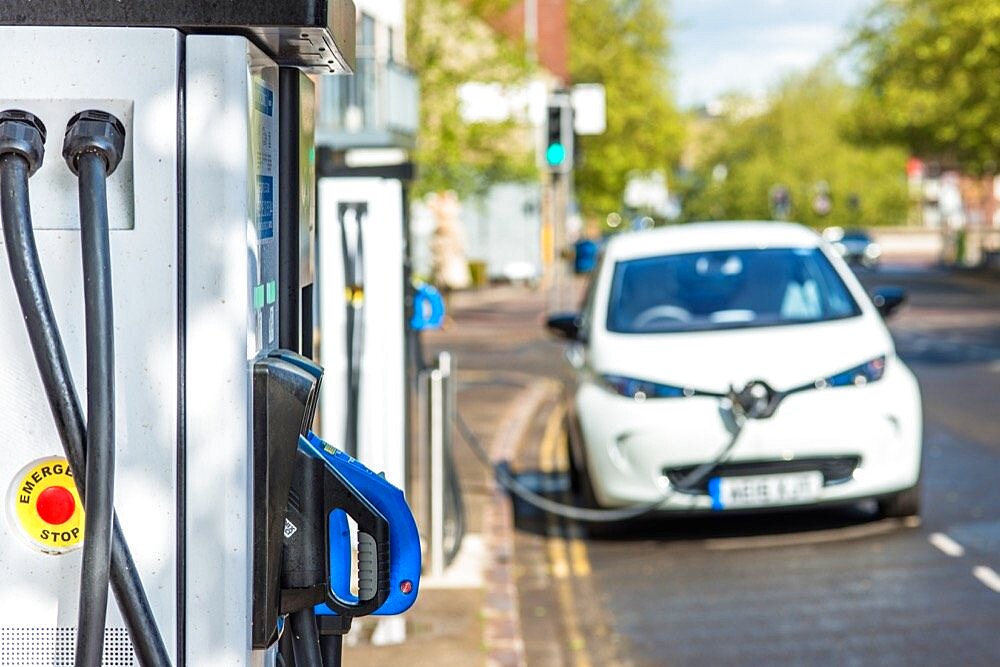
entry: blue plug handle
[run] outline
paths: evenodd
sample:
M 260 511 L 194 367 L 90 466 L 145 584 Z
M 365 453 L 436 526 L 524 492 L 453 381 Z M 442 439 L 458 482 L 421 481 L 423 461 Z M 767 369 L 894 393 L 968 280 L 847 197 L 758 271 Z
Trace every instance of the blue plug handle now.
M 385 517 L 389 527 L 389 583 L 388 598 L 372 613 L 376 615 L 394 615 L 407 611 L 415 601 L 418 593 L 421 565 L 420 542 L 416 524 L 402 491 L 352 457 L 322 440 L 311 432 L 300 441 L 300 446 L 306 444 L 315 452 L 376 510 Z M 329 518 L 330 560 L 330 583 L 332 596 L 350 605 L 359 598 L 350 593 L 351 556 L 352 548 L 346 513 L 340 509 L 332 511 Z M 329 615 L 338 613 L 324 603 L 315 607 L 316 615 Z
M 370 614 L 380 608 L 388 598 L 390 589 L 390 533 L 388 520 L 348 478 L 336 467 L 331 465 L 324 453 L 305 437 L 299 436 L 299 449 L 307 455 L 323 462 L 327 475 L 333 479 L 328 484 L 327 508 L 341 510 L 358 524 L 358 582 L 359 592 L 357 596 L 332 588 L 327 591 L 326 604 L 332 611 L 345 616 L 358 617 Z M 352 550 L 348 549 L 344 555 L 348 560 L 347 568 Z
M 413 314 L 410 324 L 411 329 L 417 331 L 440 329 L 445 318 L 445 306 L 443 297 L 437 289 L 430 284 L 423 284 L 415 288 L 413 299 Z

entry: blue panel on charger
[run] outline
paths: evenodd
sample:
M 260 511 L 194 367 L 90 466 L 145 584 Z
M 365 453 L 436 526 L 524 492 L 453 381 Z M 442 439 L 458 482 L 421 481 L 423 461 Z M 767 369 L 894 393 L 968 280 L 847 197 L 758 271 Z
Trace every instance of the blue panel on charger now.
M 402 492 L 380 475 L 375 473 L 350 456 L 325 442 L 310 431 L 307 438 L 300 438 L 300 446 L 312 455 L 320 455 L 327 465 L 338 471 L 377 510 L 385 517 L 389 524 L 390 582 L 389 598 L 373 613 L 377 615 L 394 615 L 406 611 L 415 602 L 418 592 L 421 567 L 420 541 L 415 521 Z M 331 513 L 329 525 L 330 553 L 330 585 L 338 597 L 353 604 L 358 598 L 350 593 L 352 547 L 346 514 L 338 509 Z M 333 611 L 323 603 L 314 607 L 317 615 L 333 615 Z

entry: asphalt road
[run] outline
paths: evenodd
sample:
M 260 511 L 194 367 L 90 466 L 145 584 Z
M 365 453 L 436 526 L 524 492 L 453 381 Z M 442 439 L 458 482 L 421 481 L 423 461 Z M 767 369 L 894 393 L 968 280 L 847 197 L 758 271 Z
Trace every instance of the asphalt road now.
M 994 277 L 889 267 L 861 277 L 867 285 L 892 284 L 908 289 L 911 301 L 891 323 L 898 350 L 920 379 L 925 405 L 923 514 L 920 520 L 880 520 L 866 504 L 840 510 L 642 521 L 605 535 L 588 535 L 585 528 L 548 518 L 517 502 L 520 609 L 529 665 L 914 665 L 1000 665 L 1000 280 Z M 540 418 L 515 464 L 525 482 L 558 497 L 567 498 L 563 463 L 552 429 L 559 402 L 556 396 Z M 551 342 L 527 341 L 502 356 L 507 367 L 524 364 L 537 374 L 564 375 Z

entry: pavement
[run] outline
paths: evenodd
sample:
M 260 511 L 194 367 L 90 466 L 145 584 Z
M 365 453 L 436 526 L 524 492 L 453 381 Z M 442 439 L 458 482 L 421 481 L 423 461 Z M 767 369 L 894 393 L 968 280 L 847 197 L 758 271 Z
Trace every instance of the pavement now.
M 511 500 L 495 481 L 492 472 L 481 463 L 455 433 L 456 462 L 462 480 L 468 527 L 461 553 L 440 578 L 423 577 L 416 605 L 404 617 L 406 641 L 392 644 L 392 637 L 399 638 L 399 626 L 383 632 L 385 621 L 359 620 L 345 642 L 344 665 L 378 665 L 382 667 L 440 667 L 444 665 L 514 667 L 527 664 L 514 571 L 514 518 Z M 561 383 L 550 377 L 526 372 L 517 352 L 533 349 L 548 338 L 543 328 L 547 294 L 527 287 L 505 285 L 452 294 L 448 320 L 443 330 L 425 333 L 423 340 L 428 360 L 441 350 L 452 351 L 457 367 L 458 387 L 458 411 L 495 460 L 511 460 L 531 430 L 538 409 L 561 391 Z M 553 342 L 548 354 L 558 354 L 561 347 Z M 570 293 L 579 289 L 579 282 L 565 286 Z M 567 303 L 576 299 L 575 295 L 567 297 Z

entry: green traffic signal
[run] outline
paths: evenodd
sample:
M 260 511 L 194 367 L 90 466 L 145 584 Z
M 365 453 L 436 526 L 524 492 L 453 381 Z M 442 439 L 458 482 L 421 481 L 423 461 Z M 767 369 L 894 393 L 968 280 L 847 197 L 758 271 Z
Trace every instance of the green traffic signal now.
M 550 166 L 559 166 L 565 159 L 566 155 L 566 151 L 564 147 L 561 143 L 555 142 L 557 143 L 552 143 L 547 147 L 546 154 L 546 160 Z

